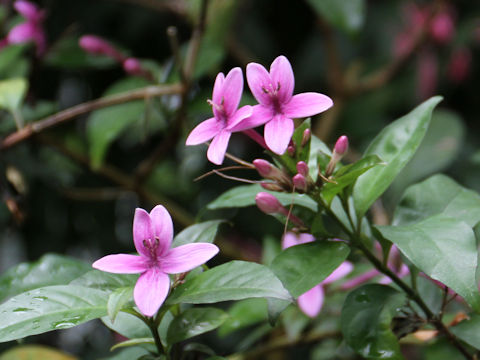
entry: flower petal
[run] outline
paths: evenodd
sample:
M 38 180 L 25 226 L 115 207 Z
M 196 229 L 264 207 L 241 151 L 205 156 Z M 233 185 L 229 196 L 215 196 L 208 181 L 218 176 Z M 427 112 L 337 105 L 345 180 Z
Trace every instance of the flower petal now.
M 322 280 L 322 284 L 329 284 L 338 280 L 344 277 L 350 273 L 353 269 L 353 264 L 348 261 L 345 261 L 336 269 L 323 281 Z
M 163 303 L 168 294 L 170 286 L 170 280 L 168 275 L 162 272 L 157 268 L 152 268 L 141 275 L 138 280 L 135 286 L 133 296 L 134 294 L 134 300 L 141 313 L 147 316 L 153 316 L 158 310 Z
M 213 163 L 217 165 L 222 165 L 223 161 L 228 144 L 229 139 L 232 134 L 228 131 L 222 131 L 214 137 L 208 149 L 207 154 L 207 158 Z
M 292 97 L 294 88 L 294 76 L 292 68 L 290 63 L 285 56 L 278 56 L 272 63 L 270 69 L 270 74 L 274 87 L 278 89 L 278 98 L 281 103 L 285 103 L 289 102 Z
M 219 250 L 216 245 L 208 243 L 192 243 L 173 248 L 160 260 L 160 267 L 162 271 L 172 274 L 181 273 L 188 271 L 206 262 L 216 255 Z
M 270 107 L 262 105 L 256 105 L 252 107 L 252 112 L 251 116 L 243 120 L 233 127 L 229 129 L 232 132 L 242 131 L 245 130 L 260 126 L 271 120 L 273 116 L 273 109 Z
M 333 105 L 333 101 L 327 96 L 319 93 L 309 92 L 307 93 L 303 93 L 293 96 L 289 102 L 283 106 L 283 112 L 287 117 L 292 118 L 299 118 L 311 116 L 315 115 L 324 111 L 328 109 Z
M 247 82 L 252 93 L 256 99 L 260 104 L 267 105 L 271 104 L 271 97 L 263 89 L 269 89 L 272 82 L 270 75 L 265 68 L 261 65 L 257 63 L 248 63 L 246 70 Z
M 223 86 L 225 78 L 224 74 L 221 71 L 217 76 L 215 80 L 212 97 L 212 101 L 216 104 L 220 105 L 222 103 L 223 95 Z
M 282 249 L 286 249 L 292 246 L 298 245 L 306 243 L 313 242 L 315 239 L 313 235 L 307 233 L 303 233 L 297 236 L 295 233 L 291 232 L 287 232 L 284 236 L 282 240 Z
M 219 133 L 218 121 L 214 118 L 209 118 L 196 126 L 191 132 L 187 138 L 186 145 L 197 145 L 205 142 L 210 140 Z
M 271 120 L 265 124 L 264 135 L 265 141 L 268 147 L 276 154 L 281 155 L 285 152 L 288 146 L 294 131 L 294 124 L 292 119 L 286 117 L 281 114 L 278 114 Z
M 232 129 L 236 129 L 237 126 L 243 130 L 242 123 L 243 125 L 244 119 L 245 120 L 251 116 L 253 112 L 253 108 L 252 106 L 246 105 L 237 110 L 228 120 L 228 124 L 226 128 L 228 130 L 233 133 Z M 235 131 L 239 131 L 241 130 L 237 130 Z
M 163 205 L 157 205 L 151 210 L 150 215 L 152 226 L 154 230 L 155 236 L 159 241 L 159 245 L 156 252 L 158 257 L 159 256 L 167 252 L 170 248 L 173 237 L 173 223 L 170 215 Z
M 149 239 L 154 240 L 155 235 L 150 216 L 145 210 L 140 208 L 136 208 L 134 217 L 133 226 L 133 238 L 135 247 L 138 253 L 149 258 L 151 256 L 149 250 L 144 247 L 143 241 Z
M 345 282 L 341 285 L 341 289 L 345 290 L 353 288 L 368 281 L 377 276 L 381 273 L 376 269 L 371 269 L 366 272 L 355 277 Z
M 128 274 L 139 273 L 144 272 L 147 268 L 145 260 L 142 256 L 125 254 L 116 254 L 114 255 L 110 255 L 103 257 L 92 264 L 92 267 L 99 270 L 108 272 L 113 273 Z
M 237 108 L 238 108 L 243 90 L 243 76 L 242 71 L 238 66 L 230 71 L 227 75 L 223 84 L 223 104 L 227 117 L 234 115 Z
M 316 317 L 319 313 L 323 305 L 324 299 L 324 291 L 322 285 L 317 285 L 305 293 L 299 296 L 297 300 L 299 306 L 303 313 L 312 318 Z

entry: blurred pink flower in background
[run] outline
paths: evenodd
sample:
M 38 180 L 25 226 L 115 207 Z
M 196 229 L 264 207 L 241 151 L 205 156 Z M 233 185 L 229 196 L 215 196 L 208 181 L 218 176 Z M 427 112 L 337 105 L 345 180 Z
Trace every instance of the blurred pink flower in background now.
M 417 95 L 421 100 L 426 99 L 434 95 L 437 88 L 438 76 L 438 61 L 436 56 L 433 52 L 428 49 L 421 52 L 417 60 L 417 73 L 416 82 Z
M 472 57 L 471 50 L 465 47 L 460 47 L 462 48 L 455 49 L 451 55 L 448 65 L 447 73 L 448 77 L 452 82 L 457 84 L 463 82 L 467 77 L 470 71 L 472 61 Z

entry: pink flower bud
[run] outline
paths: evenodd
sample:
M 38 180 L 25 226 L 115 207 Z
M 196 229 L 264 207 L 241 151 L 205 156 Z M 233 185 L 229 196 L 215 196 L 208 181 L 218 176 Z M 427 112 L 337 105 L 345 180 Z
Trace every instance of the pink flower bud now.
M 44 17 L 44 11 L 39 9 L 39 7 L 35 4 L 28 1 L 22 0 L 17 0 L 13 5 L 16 11 L 29 21 L 36 22 L 42 21 Z
M 463 82 L 469 74 L 472 60 L 472 57 L 470 49 L 464 47 L 455 50 L 452 54 L 448 65 L 448 69 L 447 73 L 449 78 L 452 82 L 457 84 Z
M 307 163 L 303 161 L 298 161 L 296 165 L 297 172 L 305 177 L 307 177 L 309 172 L 309 169 Z
M 308 128 L 304 130 L 301 143 L 301 146 L 304 147 L 308 142 L 311 138 L 311 132 L 310 128 Z
M 343 135 L 339 137 L 336 143 L 334 148 L 334 152 L 341 156 L 345 155 L 345 154 L 348 150 L 349 143 L 348 141 L 348 137 L 344 135 Z
M 260 192 L 256 195 L 255 200 L 258 208 L 263 212 L 267 214 L 283 213 L 286 211 L 281 204 L 275 196 L 269 193 L 264 192 Z
M 305 176 L 304 176 L 301 174 L 296 174 L 292 179 L 294 185 L 296 189 L 303 191 L 306 191 L 307 187 L 307 182 Z
M 253 164 L 260 175 L 261 176 L 266 178 L 270 178 L 273 174 L 272 175 L 273 169 L 273 165 L 269 162 L 263 159 L 254 159 Z
M 124 70 L 127 74 L 136 75 L 143 73 L 143 69 L 142 69 L 140 61 L 136 58 L 131 57 L 127 59 L 123 62 L 123 66 Z
M 95 55 L 105 55 L 113 58 L 118 61 L 123 61 L 124 57 L 116 48 L 107 41 L 100 37 L 93 35 L 84 35 L 79 39 L 79 44 L 82 49 L 88 53 Z
M 287 151 L 288 155 L 292 157 L 295 156 L 296 149 L 295 148 L 293 145 L 289 145 L 287 148 Z
M 452 38 L 455 30 L 452 15 L 448 12 L 444 12 L 440 13 L 433 18 L 430 25 L 430 33 L 433 39 L 437 42 L 441 44 L 445 44 L 449 42 Z
M 29 22 L 24 22 L 26 23 L 21 23 L 13 27 L 10 31 L 7 36 L 7 40 L 9 44 L 16 44 L 25 43 L 33 40 L 35 36 L 37 28 L 34 24 Z

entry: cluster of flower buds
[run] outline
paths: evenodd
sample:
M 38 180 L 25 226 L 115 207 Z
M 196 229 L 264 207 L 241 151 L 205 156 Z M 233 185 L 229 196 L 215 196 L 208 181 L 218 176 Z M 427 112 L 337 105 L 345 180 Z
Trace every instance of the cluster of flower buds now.
M 292 188 L 292 182 L 288 175 L 283 171 L 278 168 L 269 162 L 263 159 L 257 159 L 252 162 L 260 176 L 264 177 L 266 179 L 272 180 L 272 182 L 265 182 L 261 183 L 262 187 L 268 190 L 275 191 L 290 191 Z
M 143 68 L 141 62 L 136 58 L 126 56 L 107 40 L 95 35 L 83 35 L 79 41 L 79 46 L 86 52 L 93 55 L 100 55 L 108 57 L 121 64 L 125 72 L 130 75 L 146 77 L 151 79 L 151 73 L 147 70 Z

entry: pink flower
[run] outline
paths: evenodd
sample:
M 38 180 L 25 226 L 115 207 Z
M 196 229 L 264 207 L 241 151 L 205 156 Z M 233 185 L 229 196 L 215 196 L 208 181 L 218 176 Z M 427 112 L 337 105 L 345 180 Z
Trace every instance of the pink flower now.
M 450 58 L 448 65 L 447 74 L 450 80 L 454 83 L 458 84 L 464 81 L 467 77 L 470 71 L 472 60 L 472 54 L 469 48 L 463 47 L 454 50 Z
M 297 301 L 300 309 L 303 313 L 312 318 L 316 317 L 320 312 L 324 302 L 325 293 L 324 286 L 334 282 L 348 275 L 353 269 L 353 264 L 347 261 L 345 261 L 322 282 L 298 297 Z M 315 239 L 312 235 L 304 233 L 297 236 L 293 233 L 288 232 L 284 236 L 282 242 L 282 248 L 285 249 L 289 247 L 314 241 Z
M 333 103 L 331 99 L 323 94 L 311 92 L 300 94 L 293 96 L 294 84 L 294 75 L 290 64 L 285 56 L 279 56 L 272 62 L 269 73 L 262 65 L 255 63 L 249 63 L 247 66 L 247 81 L 252 93 L 260 104 L 253 107 L 253 116 L 247 121 L 254 127 L 265 124 L 264 135 L 267 146 L 274 152 L 280 155 L 284 153 L 288 146 L 294 130 L 293 118 L 301 118 L 315 115 L 324 111 L 331 107 Z
M 213 91 L 212 100 L 207 100 L 212 107 L 214 117 L 204 121 L 194 128 L 186 140 L 186 145 L 197 145 L 213 139 L 208 149 L 207 156 L 211 162 L 218 165 L 222 164 L 231 134 L 231 133 L 245 130 L 254 126 L 248 124 L 243 121 L 252 115 L 252 106 L 246 105 L 237 110 L 243 90 L 243 78 L 241 69 L 237 67 L 231 70 L 225 78 L 224 73 L 219 73 L 216 78 Z
M 109 42 L 101 37 L 94 35 L 83 35 L 79 40 L 79 45 L 84 51 L 93 55 L 102 55 L 110 57 L 119 62 L 123 62 L 125 60 L 125 56 L 118 50 Z
M 113 273 L 122 273 L 126 274 L 137 273 L 141 274 L 134 288 L 134 300 L 140 311 L 147 316 L 154 315 L 167 297 L 170 287 L 170 279 L 167 274 L 184 273 L 206 262 L 219 252 L 217 246 L 207 243 L 192 243 L 170 249 L 173 236 L 173 225 L 170 215 L 163 206 L 158 205 L 149 213 L 140 208 L 136 208 L 133 226 L 133 237 L 135 248 L 140 255 L 118 254 L 105 256 L 93 263 L 93 267 L 100 270 Z

